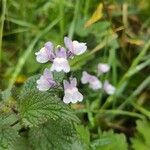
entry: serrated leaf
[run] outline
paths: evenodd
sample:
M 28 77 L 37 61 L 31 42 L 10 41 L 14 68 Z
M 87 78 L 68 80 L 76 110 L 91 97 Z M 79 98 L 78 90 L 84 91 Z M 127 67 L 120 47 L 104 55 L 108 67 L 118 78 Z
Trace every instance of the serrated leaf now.
M 132 138 L 132 146 L 134 150 L 149 150 L 150 146 L 150 141 L 149 143 L 150 135 L 150 123 L 148 121 L 144 120 L 142 121 L 138 120 L 137 123 L 137 129 L 138 133 L 136 134 L 134 138 Z
M 7 88 L 9 89 L 7 89 L 3 91 L 1 91 L 1 100 L 5 101 L 9 99 L 11 96 L 11 89 Z
M 11 90 L 11 95 L 14 100 L 17 101 L 19 100 L 20 90 L 20 88 L 13 86 Z
M 30 89 L 34 90 L 35 89 L 36 90 L 37 89 L 36 85 L 36 81 L 40 78 L 40 75 L 36 75 L 34 76 L 33 76 L 27 79 L 27 80 L 24 84 L 22 88 L 21 93 L 22 94 L 26 92 L 32 90 Z
M 49 119 L 53 119 L 55 120 L 59 118 L 76 120 L 76 118 L 69 109 L 56 95 L 46 92 L 42 92 L 35 90 L 30 90 L 32 91 L 25 92 L 25 93 L 21 95 L 20 106 L 20 112 L 21 118 L 24 124 L 28 126 L 36 126 L 45 122 Z
M 14 146 L 15 148 L 11 150 L 33 150 L 29 144 L 29 143 L 28 139 L 24 138 L 25 137 L 21 137 L 15 142 Z
M 0 115 L 0 127 L 3 126 L 9 126 L 16 122 L 18 119 L 16 115 L 14 114 L 8 114 L 6 115 Z
M 72 123 L 67 121 L 65 121 L 61 119 L 56 119 L 58 120 L 51 120 L 46 123 L 35 128 L 31 128 L 30 132 L 29 133 L 29 139 L 32 143 L 31 144 L 33 145 L 34 149 L 39 150 L 49 150 L 53 149 L 60 150 L 71 150 L 72 144 L 76 141 L 74 140 L 76 136 L 74 127 Z
M 6 150 L 10 149 L 11 150 L 14 145 L 15 141 L 19 138 L 19 136 L 16 130 L 10 127 L 5 128 L 3 127 L 4 128 L 0 128 L 0 149 L 8 149 Z
M 10 150 L 12 150 L 14 148 L 14 144 L 19 137 L 18 132 L 16 129 L 11 126 L 14 122 L 16 122 L 17 119 L 15 115 L 2 115 L 4 116 L 0 116 L 0 149 L 5 150 L 5 149 Z

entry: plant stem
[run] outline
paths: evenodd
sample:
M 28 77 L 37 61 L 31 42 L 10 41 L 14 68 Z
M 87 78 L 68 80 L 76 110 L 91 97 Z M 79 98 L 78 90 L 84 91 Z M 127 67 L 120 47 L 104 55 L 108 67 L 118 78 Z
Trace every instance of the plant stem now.
M 2 45 L 3 31 L 4 25 L 6 10 L 6 0 L 2 0 L 2 13 L 0 27 L 0 67 L 1 67 L 2 53 Z

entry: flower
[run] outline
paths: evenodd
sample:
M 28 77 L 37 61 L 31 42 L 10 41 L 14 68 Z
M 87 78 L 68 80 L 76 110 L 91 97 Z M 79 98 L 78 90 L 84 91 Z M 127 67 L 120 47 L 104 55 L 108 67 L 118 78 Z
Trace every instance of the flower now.
M 68 37 L 64 37 L 64 42 L 66 47 L 68 48 L 69 52 L 68 52 L 70 56 L 70 52 L 74 55 L 80 55 L 84 53 L 87 49 L 86 43 L 82 43 L 81 41 L 81 43 L 77 41 L 73 41 L 69 38 Z
M 57 84 L 56 83 L 53 79 L 53 76 L 50 70 L 46 68 L 44 71 L 43 75 L 41 76 L 39 80 L 37 80 L 37 88 L 41 91 L 46 91 L 52 87 L 53 87 Z
M 35 53 L 36 57 L 36 60 L 40 63 L 45 63 L 49 61 L 52 61 L 54 57 L 53 48 L 53 44 L 50 42 L 46 42 L 48 43 L 45 43 L 44 47 L 40 49 L 40 51 Z
M 102 84 L 96 76 L 88 74 L 86 71 L 83 71 L 81 79 L 81 81 L 84 85 L 85 84 L 89 83 L 89 87 L 94 90 L 97 90 L 101 88 L 102 86 Z
M 99 63 L 98 66 L 98 73 L 100 74 L 108 72 L 110 70 L 110 66 L 107 64 L 103 63 Z
M 65 80 L 63 81 L 64 89 L 64 93 L 63 102 L 67 104 L 70 103 L 75 103 L 79 101 L 80 103 L 83 99 L 83 95 L 79 92 L 77 87 L 75 86 L 77 86 L 77 82 L 76 78 L 72 78 L 74 79 L 70 79 L 70 84 L 69 82 Z
M 114 86 L 113 86 L 106 80 L 104 83 L 103 87 L 105 92 L 110 95 L 114 94 L 115 90 L 116 90 Z
M 67 59 L 66 49 L 62 47 L 60 49 L 59 47 L 57 51 L 56 52 L 55 59 L 54 57 L 53 63 L 51 67 L 51 71 L 55 71 L 54 70 L 58 72 L 62 71 L 66 72 L 66 73 L 70 71 L 70 67 Z

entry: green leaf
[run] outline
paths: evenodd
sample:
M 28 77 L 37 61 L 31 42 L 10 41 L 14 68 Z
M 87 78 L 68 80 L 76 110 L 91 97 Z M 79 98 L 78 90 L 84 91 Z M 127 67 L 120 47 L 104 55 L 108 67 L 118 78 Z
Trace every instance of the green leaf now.
M 0 99 L 4 101 L 8 100 L 11 96 L 11 89 L 8 88 L 6 89 L 7 90 L 1 91 L 1 95 L 0 93 L 1 97 Z
M 18 119 L 18 117 L 14 114 L 4 114 L 2 115 L 1 113 L 0 118 L 0 126 L 9 126 L 15 123 Z
M 35 90 L 33 90 L 29 91 L 28 89 L 28 91 L 21 95 L 20 106 L 20 112 L 21 118 L 23 122 L 26 126 L 36 126 L 45 122 L 49 119 L 53 119 L 55 120 L 59 118 L 66 119 L 68 119 L 77 120 L 76 116 L 72 113 L 68 107 L 55 95 L 47 92 L 42 92 Z
M 29 144 L 29 142 L 27 138 L 21 137 L 15 142 L 14 147 L 16 147 L 12 150 L 33 150 Z
M 57 71 L 53 72 L 54 80 L 58 82 L 59 83 L 63 81 L 65 73 L 64 75 L 64 72 L 55 72 Z
M 61 119 L 56 119 L 58 120 L 51 120 L 46 123 L 39 126 L 40 127 L 31 128 L 29 134 L 29 140 L 33 146 L 34 149 L 39 150 L 49 150 L 53 149 L 60 150 L 71 150 L 72 148 L 73 143 L 76 141 L 76 133 L 74 127 L 72 123 Z
M 94 141 L 93 142 L 91 146 L 93 150 L 116 150 L 114 149 L 123 150 L 127 150 L 127 146 L 126 139 L 124 135 L 125 134 L 121 134 L 113 133 L 113 131 L 109 131 L 107 132 L 103 132 L 103 133 L 99 140 L 98 139 Z
M 37 90 L 36 83 L 36 82 L 40 77 L 40 75 L 37 75 L 33 76 L 27 79 L 27 80 L 24 84 L 22 88 L 21 93 L 22 94 L 26 92 L 32 90 L 30 89 L 35 90 L 33 89 Z
M 83 142 L 87 145 L 90 145 L 90 134 L 88 128 L 85 127 L 81 125 L 78 125 L 77 127 L 76 125 L 76 129 L 79 135 L 79 136 Z
M 19 137 L 18 132 L 15 128 L 12 127 L 14 126 L 10 126 L 14 123 L 15 123 L 16 119 L 16 116 L 14 115 L 1 115 L 0 118 L 0 149 L 5 150 L 5 149 L 10 150 L 12 150 L 14 147 L 15 142 L 17 141 Z
M 140 121 L 142 120 L 138 120 L 137 123 L 137 128 L 136 128 L 138 132 L 135 136 L 136 137 L 132 138 L 132 146 L 134 150 L 149 150 L 150 146 L 150 140 L 149 142 L 150 136 L 150 122 L 149 122 L 146 120 Z

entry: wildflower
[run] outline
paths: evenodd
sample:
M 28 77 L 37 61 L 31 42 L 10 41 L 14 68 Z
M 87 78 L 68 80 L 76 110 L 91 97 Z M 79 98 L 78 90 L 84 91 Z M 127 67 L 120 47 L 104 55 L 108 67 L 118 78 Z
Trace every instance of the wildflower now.
M 83 95 L 79 92 L 77 87 L 75 86 L 77 86 L 77 82 L 76 78 L 72 78 L 74 79 L 70 79 L 70 84 L 69 82 L 65 80 L 63 81 L 64 89 L 64 95 L 63 99 L 64 103 L 68 103 L 66 104 L 71 103 L 75 103 L 79 101 L 80 103 L 83 99 Z
M 100 74 L 108 72 L 110 70 L 110 66 L 107 64 L 103 63 L 99 63 L 98 66 L 98 73 Z
M 103 87 L 105 92 L 110 95 L 114 94 L 115 90 L 116 90 L 114 86 L 113 86 L 106 80 L 104 83 Z
M 66 72 L 66 73 L 70 71 L 70 67 L 67 59 L 66 49 L 62 47 L 60 49 L 59 47 L 57 51 L 56 52 L 55 59 L 54 57 L 53 63 L 51 67 L 51 71 L 57 70 L 55 71 L 59 72 L 62 71 Z
M 50 70 L 46 68 L 44 71 L 43 75 L 41 76 L 39 80 L 37 80 L 37 88 L 41 91 L 46 91 L 52 87 L 53 87 L 57 84 L 56 83 L 53 79 L 53 76 Z
M 69 55 L 71 54 L 76 55 L 80 55 L 84 53 L 87 49 L 86 43 L 82 43 L 81 41 L 81 43 L 77 41 L 73 41 L 69 38 L 68 37 L 64 37 L 64 42 L 66 47 L 68 48 L 69 52 L 68 51 Z
M 97 90 L 101 88 L 102 86 L 102 84 L 96 76 L 88 74 L 86 71 L 83 71 L 81 81 L 84 85 L 85 84 L 89 83 L 89 87 L 93 89 L 93 90 Z
M 36 57 L 36 60 L 40 63 L 45 63 L 49 61 L 52 61 L 54 57 L 53 48 L 53 44 L 50 42 L 46 42 L 48 43 L 45 43 L 44 47 L 40 49 L 40 51 L 35 53 Z

